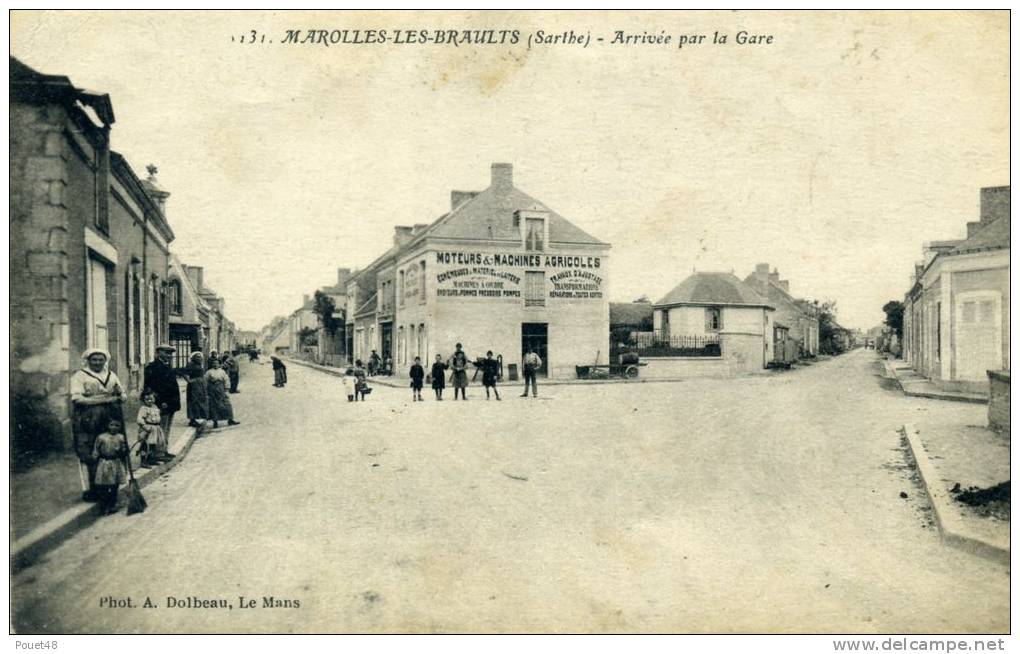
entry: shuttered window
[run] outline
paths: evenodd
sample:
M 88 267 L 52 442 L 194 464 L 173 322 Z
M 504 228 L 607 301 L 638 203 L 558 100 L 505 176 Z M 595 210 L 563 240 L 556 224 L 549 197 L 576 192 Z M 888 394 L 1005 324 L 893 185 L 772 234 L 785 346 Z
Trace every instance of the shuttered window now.
M 107 268 L 102 262 L 89 257 L 87 310 L 88 322 L 88 340 L 90 346 L 109 350 L 109 337 L 107 295 Z
M 545 273 L 538 271 L 525 271 L 525 306 L 545 306 Z

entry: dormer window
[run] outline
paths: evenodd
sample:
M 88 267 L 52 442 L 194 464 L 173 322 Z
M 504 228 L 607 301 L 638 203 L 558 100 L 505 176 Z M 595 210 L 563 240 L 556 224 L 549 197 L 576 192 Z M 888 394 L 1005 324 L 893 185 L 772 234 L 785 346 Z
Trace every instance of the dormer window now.
M 525 218 L 525 251 L 544 251 L 545 241 L 545 222 L 544 218 Z

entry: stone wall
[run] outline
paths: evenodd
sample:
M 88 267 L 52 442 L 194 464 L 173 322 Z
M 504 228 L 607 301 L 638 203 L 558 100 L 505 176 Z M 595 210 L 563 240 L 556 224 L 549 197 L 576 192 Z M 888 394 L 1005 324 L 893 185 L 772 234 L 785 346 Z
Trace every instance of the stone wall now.
M 989 428 L 1009 436 L 1010 424 L 1010 371 L 993 371 L 989 370 L 988 374 L 990 389 L 990 399 L 988 407 L 988 420 Z
M 68 376 L 70 367 L 69 270 L 68 241 L 70 217 L 66 201 L 69 153 L 64 131 L 68 118 L 60 105 L 35 106 L 21 103 L 10 103 L 10 285 L 12 454 L 23 455 L 69 447 L 71 442 Z

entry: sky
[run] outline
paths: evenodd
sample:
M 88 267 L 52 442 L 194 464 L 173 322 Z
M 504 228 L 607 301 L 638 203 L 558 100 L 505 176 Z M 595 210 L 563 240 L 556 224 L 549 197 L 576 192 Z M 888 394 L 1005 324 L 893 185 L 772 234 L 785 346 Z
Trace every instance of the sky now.
M 303 295 L 335 282 L 337 267 L 363 268 L 390 246 L 394 226 L 432 221 L 449 209 L 450 190 L 484 190 L 492 162 L 512 162 L 517 186 L 611 246 L 609 271 L 610 301 L 657 300 L 693 271 L 732 271 L 743 279 L 761 261 L 773 265 L 798 297 L 836 301 L 839 322 L 867 329 L 881 322 L 883 303 L 903 297 L 925 241 L 964 237 L 966 222 L 978 219 L 980 187 L 1009 184 L 1009 12 L 367 12 L 64 12 L 13 12 L 10 53 L 38 71 L 68 76 L 76 86 L 110 94 L 116 116 L 111 143 L 142 176 L 148 163 L 159 166 L 159 185 L 170 191 L 166 214 L 176 236 L 171 248 L 188 264 L 205 266 L 205 282 L 225 298 L 227 314 L 241 329 L 254 330 L 299 306 Z M 498 45 L 282 44 L 286 30 L 425 29 L 519 30 L 519 43 Z M 535 33 L 558 34 L 570 29 L 591 36 L 590 46 L 526 43 Z M 673 36 L 671 44 L 612 44 L 616 32 Z M 736 44 L 739 31 L 772 35 L 772 44 Z M 678 47 L 679 35 L 706 35 L 701 44 Z M 239 43 L 252 29 L 274 43 Z M 712 45 L 714 32 L 729 35 L 727 44 Z

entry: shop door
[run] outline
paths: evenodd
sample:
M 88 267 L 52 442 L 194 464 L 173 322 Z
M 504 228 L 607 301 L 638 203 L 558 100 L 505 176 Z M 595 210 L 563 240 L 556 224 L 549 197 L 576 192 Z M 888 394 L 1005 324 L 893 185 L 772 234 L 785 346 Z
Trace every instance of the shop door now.
M 532 348 L 542 360 L 542 364 L 538 372 L 541 375 L 546 375 L 548 370 L 548 323 L 522 323 L 522 347 L 521 360 Z
M 961 294 L 957 299 L 956 326 L 956 358 L 957 378 L 966 381 L 987 381 L 987 370 L 996 370 L 1002 368 L 1001 313 L 1000 297 L 996 294 L 981 294 L 965 295 Z
M 392 357 L 393 347 L 393 328 L 392 323 L 385 323 L 380 326 L 380 355 L 384 364 Z

